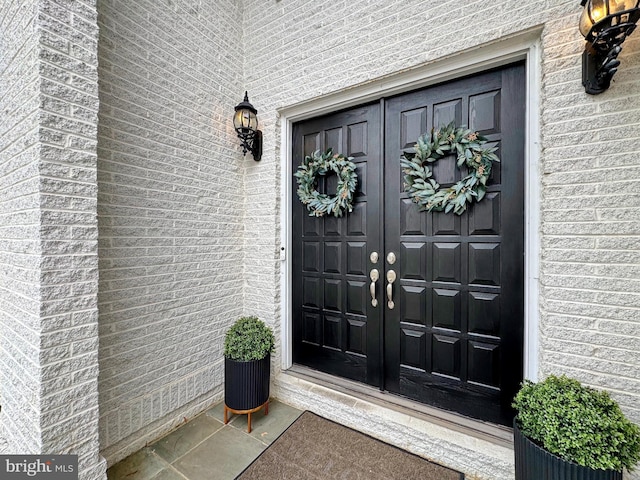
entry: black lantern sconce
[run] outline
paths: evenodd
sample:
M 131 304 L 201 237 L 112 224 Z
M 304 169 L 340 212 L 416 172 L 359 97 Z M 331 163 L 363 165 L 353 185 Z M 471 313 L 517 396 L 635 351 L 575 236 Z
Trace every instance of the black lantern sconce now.
M 583 83 L 586 93 L 594 95 L 604 92 L 610 85 L 612 78 L 621 63 L 617 58 L 622 48 L 621 46 L 627 36 L 633 32 L 640 17 L 640 0 L 581 0 L 581 4 L 584 8 L 580 21 L 579 28 L 587 43 L 583 56 Z
M 255 161 L 260 161 L 262 153 L 262 133 L 258 128 L 257 111 L 249 101 L 247 92 L 245 91 L 244 100 L 235 107 L 234 121 L 234 127 L 240 140 L 244 156 L 249 151 L 252 155 Z

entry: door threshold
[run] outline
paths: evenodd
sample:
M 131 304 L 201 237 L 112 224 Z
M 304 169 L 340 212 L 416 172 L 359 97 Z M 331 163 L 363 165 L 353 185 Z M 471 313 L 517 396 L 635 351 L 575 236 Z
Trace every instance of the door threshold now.
M 513 448 L 513 430 L 509 427 L 489 423 L 474 419 L 452 412 L 425 405 L 378 389 L 370 386 L 324 373 L 301 365 L 292 365 L 289 369 L 282 371 L 284 373 L 354 397 L 360 400 L 370 402 L 382 407 L 423 420 L 430 423 L 482 440 L 490 442 L 499 446 L 511 449 Z

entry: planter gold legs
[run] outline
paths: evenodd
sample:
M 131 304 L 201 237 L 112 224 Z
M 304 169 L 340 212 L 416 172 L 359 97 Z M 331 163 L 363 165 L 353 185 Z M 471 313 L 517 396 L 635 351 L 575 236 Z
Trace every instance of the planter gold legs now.
M 248 433 L 251 433 L 252 429 L 251 424 L 251 417 L 252 413 L 259 411 L 263 406 L 265 409 L 265 415 L 268 415 L 269 402 L 268 399 L 265 403 L 255 408 L 247 410 L 237 410 L 227 407 L 225 402 L 224 409 L 224 424 L 228 424 L 228 412 L 231 412 L 233 414 L 248 414 Z

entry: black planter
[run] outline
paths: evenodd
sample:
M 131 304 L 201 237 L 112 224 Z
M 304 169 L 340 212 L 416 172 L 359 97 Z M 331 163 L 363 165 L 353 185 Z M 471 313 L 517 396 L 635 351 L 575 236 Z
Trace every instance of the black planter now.
M 523 435 L 514 419 L 515 480 L 622 480 L 622 472 L 610 470 L 596 470 L 575 464 L 548 452 Z
M 245 411 L 255 409 L 264 404 L 269 398 L 270 370 L 270 354 L 261 360 L 247 361 L 236 361 L 225 357 L 225 405 L 230 409 L 241 411 Z

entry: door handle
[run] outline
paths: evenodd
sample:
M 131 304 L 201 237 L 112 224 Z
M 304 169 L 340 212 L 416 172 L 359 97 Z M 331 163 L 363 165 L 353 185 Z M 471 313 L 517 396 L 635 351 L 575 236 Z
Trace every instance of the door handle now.
M 375 268 L 370 271 L 370 277 L 371 281 L 370 285 L 371 303 L 373 307 L 377 307 L 378 303 L 378 301 L 376 298 L 376 282 L 379 278 L 379 271 Z
M 386 288 L 387 298 L 388 302 L 387 304 L 389 309 L 394 309 L 395 305 L 393 298 L 393 284 L 396 279 L 396 274 L 394 270 L 389 270 L 387 273 L 387 280 L 388 282 Z

